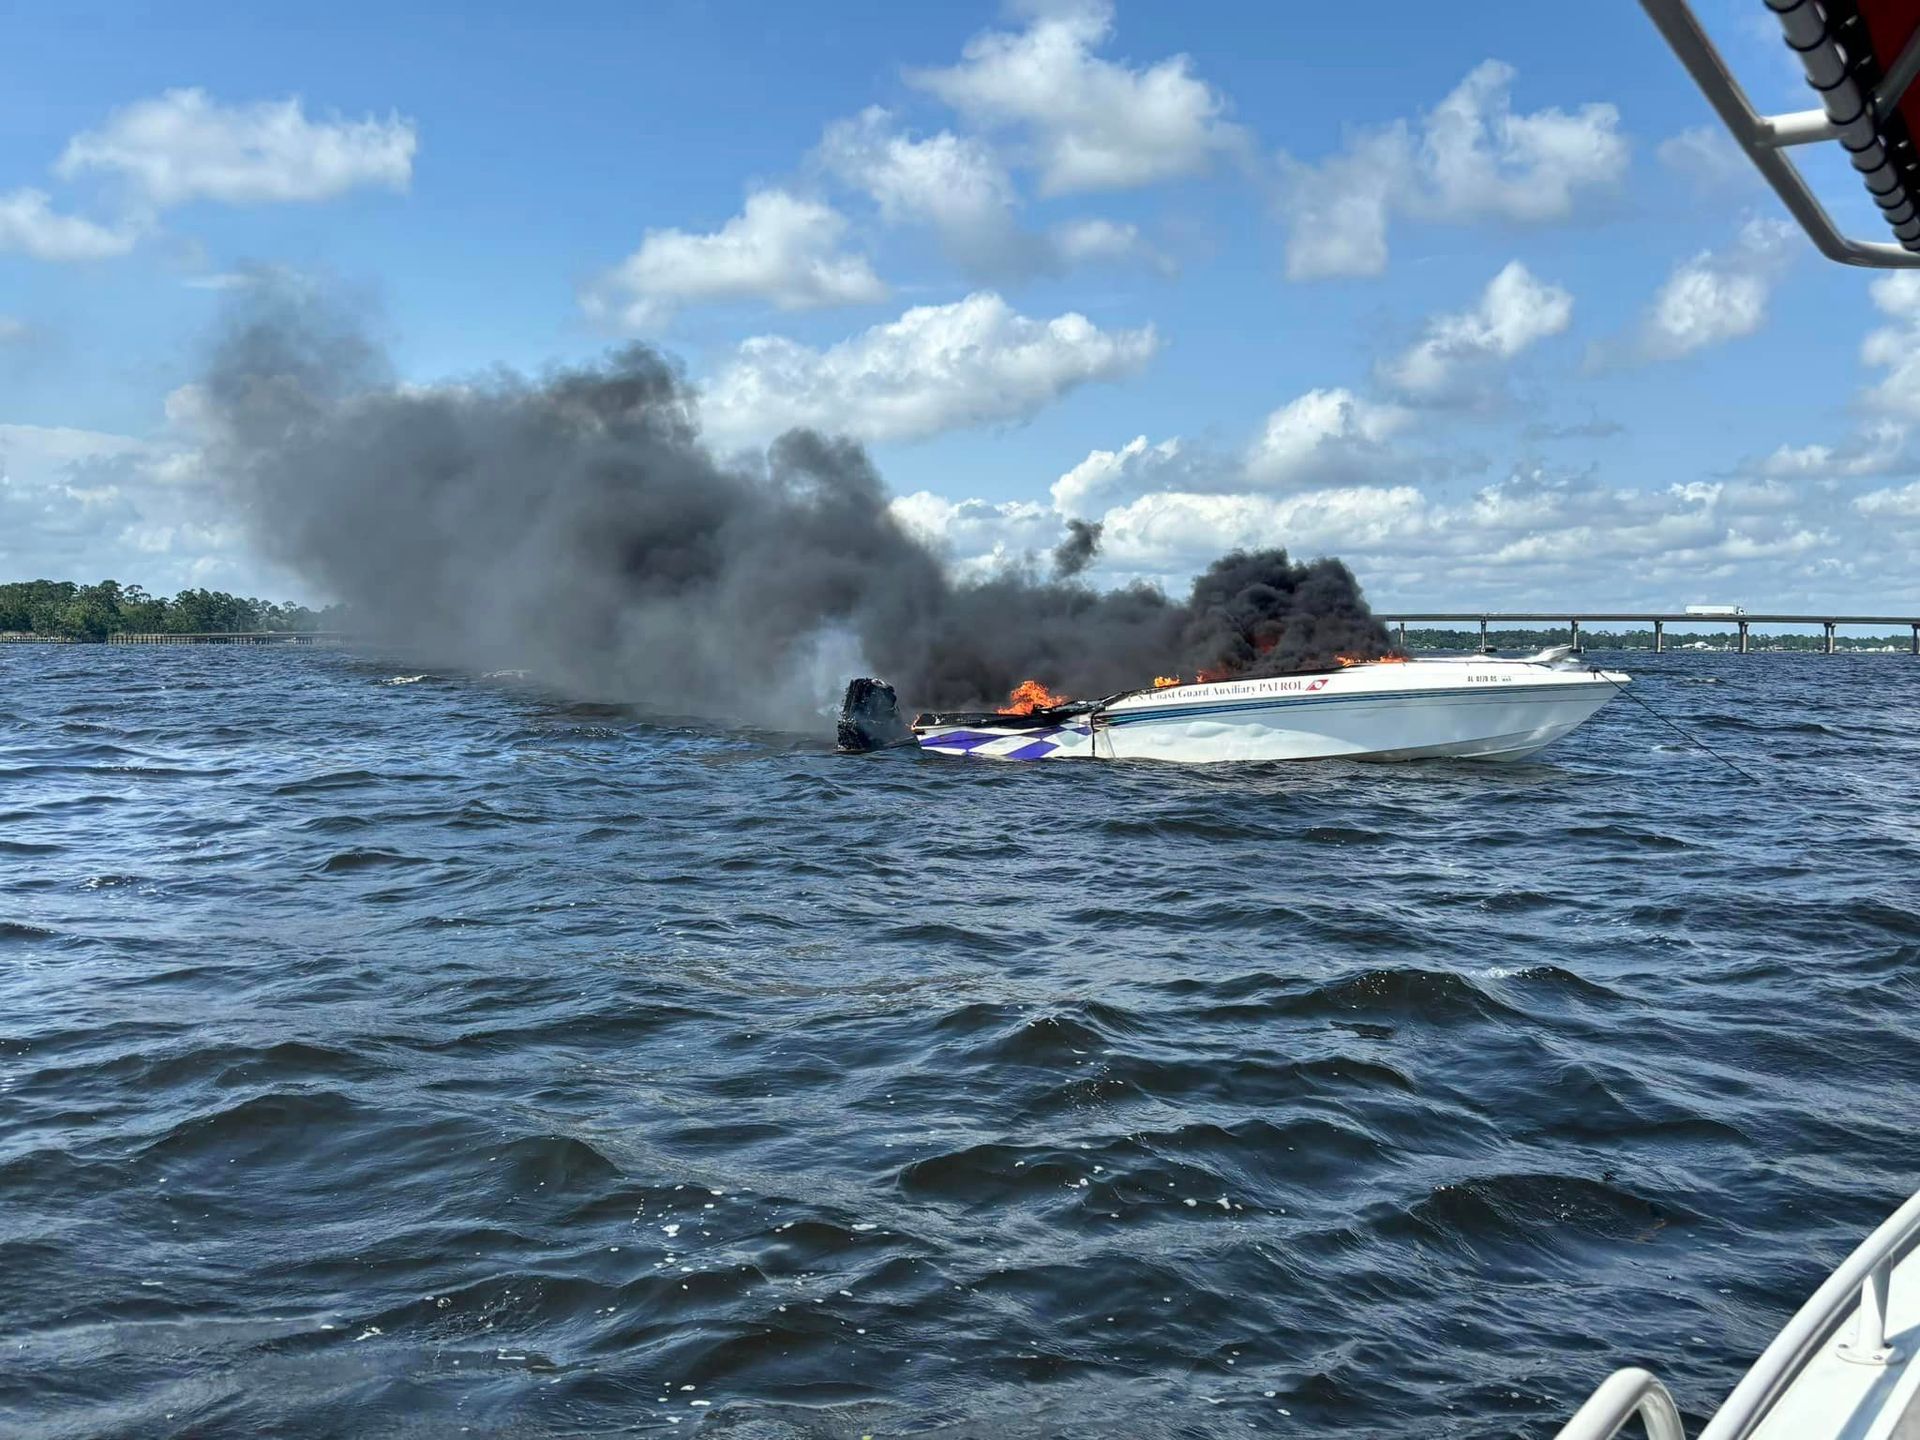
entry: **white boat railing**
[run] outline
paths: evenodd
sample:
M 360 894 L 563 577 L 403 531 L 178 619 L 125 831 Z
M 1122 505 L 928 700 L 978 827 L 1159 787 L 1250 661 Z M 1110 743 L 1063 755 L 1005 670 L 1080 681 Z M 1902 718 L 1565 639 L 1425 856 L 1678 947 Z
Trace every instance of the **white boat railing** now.
M 1837 1342 L 1840 1357 L 1858 1364 L 1884 1366 L 1904 1357 L 1887 1344 L 1886 1317 L 1893 1270 L 1920 1242 L 1920 1193 L 1915 1194 L 1881 1225 L 1828 1277 L 1767 1347 L 1698 1436 L 1698 1440 L 1745 1440 L 1851 1313 L 1857 1316 L 1850 1336 Z M 1686 1440 L 1679 1413 L 1668 1391 L 1648 1371 L 1624 1368 L 1608 1378 L 1559 1433 L 1555 1440 L 1608 1440 L 1637 1415 L 1644 1420 L 1649 1440 Z
M 1611 1440 L 1636 1415 L 1644 1424 L 1647 1440 L 1685 1440 L 1684 1426 L 1676 1404 L 1663 1384 L 1647 1370 L 1627 1367 L 1607 1377 L 1557 1435 L 1556 1440 Z

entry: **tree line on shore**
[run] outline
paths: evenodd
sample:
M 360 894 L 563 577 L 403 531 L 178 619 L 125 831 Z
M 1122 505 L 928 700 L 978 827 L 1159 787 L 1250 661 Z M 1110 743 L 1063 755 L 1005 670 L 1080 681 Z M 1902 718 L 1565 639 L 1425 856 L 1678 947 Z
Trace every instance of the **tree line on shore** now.
M 109 580 L 85 586 L 68 581 L 35 580 L 0 584 L 0 633 L 30 634 L 82 641 L 100 641 L 116 633 L 231 633 L 257 631 L 295 633 L 347 629 L 346 607 L 336 605 L 317 610 L 203 589 L 183 590 L 173 597 L 150 595 L 142 587 Z M 1478 630 L 1407 629 L 1409 650 L 1474 650 L 1481 644 Z M 1488 642 L 1499 650 L 1535 649 L 1568 643 L 1567 629 L 1504 629 L 1489 633 Z M 1582 645 L 1587 650 L 1652 649 L 1651 630 L 1607 631 L 1583 630 Z M 1811 634 L 1755 634 L 1755 648 L 1803 650 L 1823 649 L 1823 637 Z M 1731 632 L 1669 632 L 1664 637 L 1668 649 L 1703 643 L 1716 646 L 1732 644 Z M 1841 649 L 1873 649 L 1904 645 L 1909 637 L 1841 635 L 1835 641 Z
M 142 587 L 109 580 L 85 586 L 68 581 L 37 580 L 0 584 L 0 633 L 23 633 L 83 641 L 101 641 L 116 633 L 229 633 L 253 631 L 305 632 L 344 628 L 344 607 L 332 606 L 317 611 L 299 605 L 270 602 L 204 589 L 183 590 L 173 597 L 150 595 Z

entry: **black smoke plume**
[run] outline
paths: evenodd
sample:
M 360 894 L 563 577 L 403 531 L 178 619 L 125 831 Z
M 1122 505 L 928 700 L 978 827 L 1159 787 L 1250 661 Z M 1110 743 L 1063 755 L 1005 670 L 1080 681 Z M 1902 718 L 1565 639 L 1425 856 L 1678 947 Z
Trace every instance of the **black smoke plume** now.
M 1182 638 L 1184 650 L 1208 672 L 1240 677 L 1266 676 L 1327 667 L 1341 656 L 1377 658 L 1393 651 L 1385 626 L 1373 617 L 1351 572 L 1340 561 L 1324 558 L 1305 563 L 1290 563 L 1284 551 L 1234 552 L 1213 563 L 1194 583 Z
M 1072 579 L 1085 571 L 1097 555 L 1103 531 L 1103 524 L 1075 518 L 1066 521 L 1068 533 L 1052 552 L 1054 578 L 1059 580 Z
M 401 387 L 361 330 L 314 296 L 279 292 L 250 300 L 218 345 L 205 381 L 214 437 L 208 452 L 265 549 L 353 608 L 359 628 L 448 664 L 530 667 L 544 681 L 586 698 L 636 701 L 669 712 L 810 728 L 856 671 L 886 676 L 909 706 L 990 706 L 1028 677 L 1083 698 L 1136 687 L 1158 674 L 1255 673 L 1330 665 L 1336 653 L 1385 654 L 1388 644 L 1345 567 L 1329 559 L 1296 566 L 1279 550 L 1230 555 L 1202 576 L 1184 606 L 1143 584 L 1101 593 L 1074 580 L 1098 547 L 1097 526 L 1075 527 L 1054 557 L 1058 579 L 1016 569 L 982 580 L 960 580 L 893 518 L 882 482 L 858 445 L 801 430 L 785 434 L 755 463 L 721 463 L 700 440 L 696 397 L 671 363 L 641 345 L 534 381 L 506 371 L 431 389 Z

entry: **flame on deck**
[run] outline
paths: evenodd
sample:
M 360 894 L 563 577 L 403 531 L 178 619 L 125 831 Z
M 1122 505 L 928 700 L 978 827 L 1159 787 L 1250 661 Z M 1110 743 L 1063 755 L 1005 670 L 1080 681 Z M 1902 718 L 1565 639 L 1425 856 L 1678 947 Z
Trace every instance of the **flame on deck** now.
M 1010 695 L 1008 704 L 1000 708 L 997 713 L 1004 715 L 1021 716 L 1032 714 L 1036 710 L 1050 708 L 1068 703 L 1070 697 L 1049 691 L 1040 681 L 1029 679 L 1017 686 Z
M 1155 676 L 1152 682 L 1153 688 L 1157 690 L 1178 685 L 1182 683 L 1178 676 Z
M 1336 656 L 1337 663 L 1343 668 L 1366 664 L 1389 664 L 1408 663 L 1411 657 L 1403 654 L 1390 654 L 1382 656 L 1370 657 L 1343 654 Z

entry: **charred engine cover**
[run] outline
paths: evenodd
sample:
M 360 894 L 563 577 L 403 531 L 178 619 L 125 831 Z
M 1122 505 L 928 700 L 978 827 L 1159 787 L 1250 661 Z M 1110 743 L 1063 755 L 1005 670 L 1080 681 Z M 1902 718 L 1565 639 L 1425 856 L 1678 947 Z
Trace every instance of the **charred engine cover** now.
M 863 753 L 883 748 L 914 743 L 914 736 L 900 715 L 896 693 L 892 686 L 875 679 L 864 677 L 850 681 L 837 724 L 837 748 L 844 753 Z

